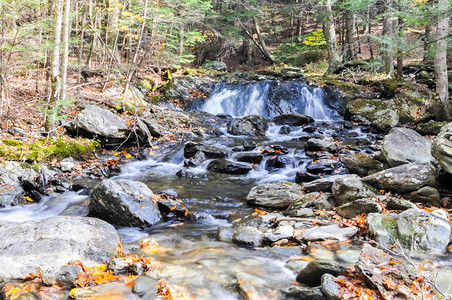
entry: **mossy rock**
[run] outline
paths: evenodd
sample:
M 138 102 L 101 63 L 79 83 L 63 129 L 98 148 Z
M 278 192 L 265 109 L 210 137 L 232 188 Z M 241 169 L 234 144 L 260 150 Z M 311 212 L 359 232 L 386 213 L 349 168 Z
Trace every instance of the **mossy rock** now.
M 421 123 L 417 125 L 416 130 L 419 134 L 424 135 L 438 135 L 443 127 L 450 123 L 446 121 L 444 122 L 440 122 L 431 120 L 427 123 Z
M 392 128 L 396 126 L 399 122 L 399 118 L 397 109 L 393 101 L 389 100 L 371 99 L 356 99 L 347 103 L 347 109 L 353 121 L 361 122 L 370 124 L 376 130 L 380 132 L 388 132 Z
M 365 99 L 371 99 L 375 97 L 371 91 L 370 90 L 370 89 L 365 86 L 347 82 L 335 79 L 326 79 L 325 81 L 324 79 L 324 84 L 333 86 L 341 92 L 347 99 L 347 100 L 351 100 L 360 98 Z

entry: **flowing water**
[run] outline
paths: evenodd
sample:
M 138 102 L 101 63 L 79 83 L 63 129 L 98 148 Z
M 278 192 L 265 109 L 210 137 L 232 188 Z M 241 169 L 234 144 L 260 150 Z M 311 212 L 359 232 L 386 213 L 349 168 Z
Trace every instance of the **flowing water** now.
M 262 147 L 278 144 L 288 149 L 286 156 L 290 163 L 279 169 L 267 168 L 267 157 L 247 175 L 227 175 L 208 172 L 206 168 L 208 161 L 197 167 L 188 168 L 184 167 L 183 144 L 161 157 L 154 157 L 144 161 L 135 161 L 122 166 L 122 171 L 119 177 L 143 181 L 156 193 L 162 192 L 177 194 L 197 220 L 191 221 L 162 223 L 146 231 L 133 228 L 117 228 L 127 249 L 137 248 L 139 238 L 152 237 L 162 246 L 166 248 L 166 252 L 156 254 L 156 258 L 164 263 L 160 275 L 172 282 L 186 287 L 195 299 L 240 299 L 237 289 L 237 281 L 243 279 L 253 283 L 260 293 L 262 299 L 277 299 L 283 297 L 276 292 L 286 286 L 290 286 L 295 278 L 296 274 L 284 266 L 289 257 L 304 255 L 300 247 L 247 248 L 216 240 L 218 226 L 229 226 L 230 221 L 252 212 L 255 208 L 246 206 L 245 198 L 250 189 L 257 184 L 261 183 L 281 181 L 294 181 L 296 172 L 303 169 L 315 159 L 306 155 L 302 148 L 304 142 L 299 138 L 313 134 L 305 132 L 303 127 L 292 126 L 290 134 L 280 134 L 280 126 L 272 125 L 263 137 L 254 140 Z M 236 117 L 253 114 L 260 114 L 270 119 L 282 113 L 296 112 L 310 115 L 316 119 L 316 135 L 336 135 L 344 133 L 343 125 L 337 113 L 328 104 L 322 89 L 297 82 L 270 82 L 255 82 L 244 85 L 233 85 L 222 83 L 216 85 L 211 95 L 199 109 L 213 114 L 226 113 Z M 89 200 L 88 196 L 70 192 L 60 195 L 46 198 L 39 203 L 21 207 L 13 207 L 0 210 L 0 220 L 22 221 L 59 215 L 87 215 Z M 208 139 L 205 143 L 228 149 L 232 160 L 235 156 L 233 149 L 240 146 L 246 137 L 226 136 Z M 174 174 L 183 169 L 194 175 L 190 178 L 180 178 Z M 355 129 L 349 129 L 348 133 L 355 132 L 355 136 L 364 134 Z

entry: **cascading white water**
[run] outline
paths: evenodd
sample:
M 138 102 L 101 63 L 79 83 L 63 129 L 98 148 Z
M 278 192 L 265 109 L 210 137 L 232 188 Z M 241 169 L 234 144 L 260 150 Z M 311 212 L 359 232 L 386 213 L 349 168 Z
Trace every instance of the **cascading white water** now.
M 311 86 L 304 83 L 298 82 L 261 81 L 263 82 L 253 82 L 242 85 L 236 85 L 224 83 L 219 83 L 215 85 L 210 96 L 201 107 L 200 110 L 214 114 L 225 113 L 235 117 L 240 117 L 248 115 L 260 115 L 270 119 L 278 115 L 288 113 L 301 113 L 312 117 L 318 121 L 330 121 L 338 119 L 338 114 L 326 104 L 325 100 L 326 96 L 322 88 Z

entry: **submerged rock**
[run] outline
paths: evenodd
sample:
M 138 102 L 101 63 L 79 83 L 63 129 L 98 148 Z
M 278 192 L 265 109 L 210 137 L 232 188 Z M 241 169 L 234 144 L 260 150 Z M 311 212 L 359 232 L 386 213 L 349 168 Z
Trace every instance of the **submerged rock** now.
M 436 161 L 434 157 L 430 154 L 431 144 L 428 140 L 425 139 L 414 130 L 407 128 L 401 128 L 394 128 L 384 137 L 381 150 L 390 167 L 394 167 L 409 163 L 435 163 Z
M 154 194 L 145 184 L 141 182 L 124 179 L 112 180 L 108 179 L 103 181 L 93 190 L 89 211 L 90 216 L 98 217 L 111 223 L 121 226 L 130 226 L 142 228 L 150 227 L 162 219 L 158 206 L 153 199 Z
M 446 249 L 450 241 L 451 227 L 448 221 L 447 213 L 441 210 L 430 212 L 418 209 L 410 209 L 398 214 L 369 214 L 367 218 L 369 229 L 375 240 L 384 246 L 389 247 L 397 241 L 406 249 L 414 253 L 420 252 L 437 253 L 443 253 Z
M 436 168 L 430 164 L 426 164 L 410 163 L 384 170 L 373 174 L 363 178 L 362 181 L 371 185 L 379 189 L 401 193 L 405 193 L 417 190 L 426 185 L 433 185 L 436 181 L 438 174 L 438 172 Z
M 0 227 L 0 265 L 0 281 L 9 281 L 17 279 L 23 279 L 39 267 L 44 272 L 51 272 L 58 273 L 60 269 L 70 261 L 80 260 L 85 266 L 93 266 L 104 262 L 117 255 L 119 247 L 119 237 L 113 226 L 99 219 L 82 217 L 63 217 L 62 216 L 21 223 L 3 223 Z
M 277 183 L 264 184 L 253 187 L 249 193 L 246 198 L 248 202 L 254 205 L 277 208 L 286 208 L 290 205 L 296 200 L 301 197 L 303 193 L 303 189 L 300 185 L 292 183 L 286 182 L 279 182 Z
M 452 123 L 450 123 L 443 127 L 437 137 L 433 142 L 432 148 L 432 152 L 433 156 L 437 159 L 442 168 L 447 172 L 452 174 Z

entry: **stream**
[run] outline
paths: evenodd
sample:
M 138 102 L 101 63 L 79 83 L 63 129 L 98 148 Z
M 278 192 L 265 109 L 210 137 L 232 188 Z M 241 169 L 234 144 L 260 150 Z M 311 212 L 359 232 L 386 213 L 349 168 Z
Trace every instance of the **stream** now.
M 219 226 L 230 226 L 231 221 L 254 212 L 255 208 L 247 205 L 245 198 L 252 187 L 258 184 L 282 181 L 294 182 L 297 171 L 312 168 L 319 157 L 316 153 L 307 153 L 302 149 L 307 137 L 330 136 L 350 145 L 350 151 L 371 151 L 375 137 L 359 127 L 345 124 L 334 106 L 330 104 L 323 89 L 298 82 L 263 81 L 239 85 L 220 83 L 213 88 L 211 96 L 195 109 L 217 115 L 226 114 L 235 117 L 257 114 L 269 119 L 284 113 L 301 113 L 313 117 L 317 122 L 303 126 L 291 126 L 270 124 L 265 136 L 253 138 L 259 149 L 276 145 L 285 152 L 285 164 L 274 168 L 269 161 L 272 156 L 267 156 L 246 175 L 230 175 L 214 173 L 207 170 L 208 160 L 195 167 L 184 167 L 184 143 L 182 142 L 169 153 L 154 156 L 146 160 L 129 162 L 121 167 L 121 173 L 117 177 L 141 181 L 147 184 L 154 193 L 166 192 L 181 199 L 196 220 L 178 221 L 161 223 L 148 230 L 141 230 L 134 228 L 117 228 L 126 249 L 132 250 L 139 247 L 139 240 L 148 237 L 155 239 L 166 251 L 153 256 L 163 264 L 161 276 L 176 284 L 186 287 L 193 299 L 241 299 L 237 287 L 237 280 L 247 280 L 253 283 L 262 299 L 285 299 L 279 292 L 283 288 L 291 285 L 297 274 L 285 265 L 290 257 L 306 255 L 300 246 L 286 247 L 260 247 L 250 248 L 216 240 Z M 83 192 L 69 192 L 45 198 L 40 202 L 21 207 L 11 207 L 0 210 L 0 219 L 9 221 L 20 222 L 60 215 L 87 216 L 90 197 Z M 205 145 L 210 145 L 225 149 L 233 161 L 244 141 L 249 141 L 251 137 L 231 135 L 222 127 L 223 136 L 209 137 L 201 142 Z M 345 167 L 339 162 L 329 174 L 346 174 Z M 345 261 L 357 253 L 351 245 L 341 257 Z M 192 176 L 180 177 L 175 174 L 181 170 L 189 172 Z M 325 248 L 326 256 L 334 255 Z

